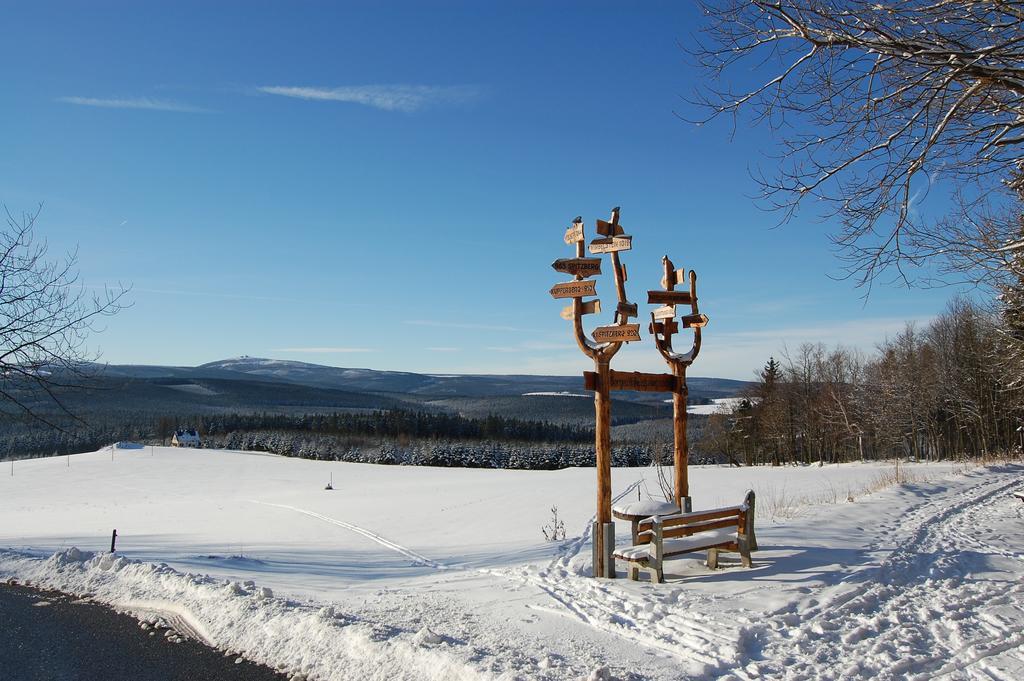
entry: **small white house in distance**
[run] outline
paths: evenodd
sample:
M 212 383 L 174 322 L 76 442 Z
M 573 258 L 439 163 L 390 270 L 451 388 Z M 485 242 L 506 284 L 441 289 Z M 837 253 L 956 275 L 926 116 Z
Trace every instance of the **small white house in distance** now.
M 178 447 L 193 447 L 197 448 L 201 446 L 199 434 L 195 429 L 177 429 L 171 439 L 171 446 Z

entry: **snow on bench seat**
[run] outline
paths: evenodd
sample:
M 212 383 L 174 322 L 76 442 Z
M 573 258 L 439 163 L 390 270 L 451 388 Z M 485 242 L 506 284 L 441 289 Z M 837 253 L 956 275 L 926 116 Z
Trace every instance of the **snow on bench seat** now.
M 664 555 L 693 552 L 735 541 L 736 535 L 736 530 L 718 529 L 701 533 L 688 537 L 662 540 Z M 641 544 L 616 550 L 615 556 L 628 561 L 634 561 L 654 555 L 650 552 L 654 544 Z

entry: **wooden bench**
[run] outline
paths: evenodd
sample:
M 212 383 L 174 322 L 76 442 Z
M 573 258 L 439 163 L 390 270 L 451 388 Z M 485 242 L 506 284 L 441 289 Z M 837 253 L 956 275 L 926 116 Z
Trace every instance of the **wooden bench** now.
M 663 564 L 666 559 L 707 549 L 707 564 L 709 568 L 717 568 L 719 550 L 739 552 L 744 567 L 751 567 L 750 551 L 757 549 L 753 526 L 755 494 L 752 490 L 747 492 L 743 503 L 737 506 L 687 513 L 680 513 L 652 517 L 640 522 L 638 526 L 638 544 L 618 550 L 613 555 L 627 563 L 628 575 L 631 580 L 638 580 L 640 569 L 648 571 L 653 582 L 664 582 Z

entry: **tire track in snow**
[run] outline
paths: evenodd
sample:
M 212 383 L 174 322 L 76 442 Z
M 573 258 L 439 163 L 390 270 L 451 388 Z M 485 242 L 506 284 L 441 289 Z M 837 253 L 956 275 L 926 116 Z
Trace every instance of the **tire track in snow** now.
M 469 568 L 441 563 L 358 525 L 291 505 L 249 500 L 253 503 L 295 512 L 352 531 L 418 563 L 440 570 L 473 572 L 534 587 L 558 604 L 571 619 L 601 631 L 671 656 L 682 662 L 696 663 L 699 668 L 720 668 L 723 654 L 732 659 L 736 653 L 736 642 L 742 621 L 720 620 L 695 612 L 680 613 L 662 603 L 663 593 L 644 594 L 636 606 L 637 595 L 624 593 L 615 585 L 572 574 L 569 568 L 571 562 L 589 542 L 592 525 L 597 515 L 591 516 L 582 533 L 565 544 L 548 566 L 539 570 L 532 567 L 508 569 Z M 612 500 L 618 501 L 636 490 L 643 481 L 638 479 Z M 555 614 L 559 611 L 540 607 L 535 609 Z M 678 596 L 682 589 L 671 592 Z M 715 600 L 705 596 L 699 600 Z
M 854 573 L 847 588 L 819 603 L 813 599 L 769 614 L 769 621 L 746 628 L 744 639 L 760 646 L 760 650 L 744 651 L 750 664 L 735 672 L 736 678 L 835 679 L 846 678 L 911 679 L 919 681 L 953 675 L 957 678 L 1022 678 L 1024 657 L 1021 653 L 1024 587 L 1019 580 L 972 579 L 973 572 L 985 569 L 990 556 L 1019 560 L 1019 552 L 996 549 L 968 535 L 963 528 L 982 528 L 1005 517 L 1010 501 L 1005 493 L 1020 483 L 1001 474 L 968 488 L 927 501 L 884 528 L 888 543 L 897 547 L 879 566 Z M 988 659 L 998 655 L 999 665 L 988 665 Z M 911 526 L 905 538 L 901 524 Z M 974 553 L 963 551 L 965 543 Z
M 198 619 L 185 607 L 171 602 L 163 601 L 124 601 L 117 603 L 117 608 L 125 610 L 140 621 L 161 620 L 169 627 L 181 635 L 204 644 L 209 647 L 217 647 L 206 629 Z
M 250 500 L 251 503 L 272 507 L 280 508 L 311 517 L 322 521 L 354 532 L 382 546 L 405 556 L 415 562 L 439 570 L 460 569 L 455 566 L 447 565 L 426 557 L 419 553 L 409 548 L 389 540 L 380 535 L 358 525 L 340 520 L 312 511 L 289 505 L 254 500 Z

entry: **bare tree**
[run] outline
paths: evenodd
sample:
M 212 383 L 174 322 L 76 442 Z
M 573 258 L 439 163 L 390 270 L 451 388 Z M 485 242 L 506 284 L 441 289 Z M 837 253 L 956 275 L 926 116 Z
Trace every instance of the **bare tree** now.
M 1024 185 L 1024 27 L 1024 2 L 1008 0 L 708 0 L 701 3 L 707 18 L 704 34 L 690 50 L 712 78 L 696 98 L 708 113 L 704 120 L 747 111 L 777 132 L 782 145 L 777 172 L 759 176 L 765 202 L 790 217 L 807 196 L 821 199 L 841 225 L 832 236 L 850 275 L 869 285 L 881 272 L 893 267 L 909 282 L 906 265 L 949 256 L 949 244 L 968 236 L 966 252 L 1024 248 L 1020 235 L 1009 244 L 977 212 L 982 205 L 999 205 Z M 949 228 L 961 223 L 929 219 L 918 209 L 923 195 L 940 179 L 948 179 L 977 221 L 953 235 Z
M 87 387 L 94 372 L 95 355 L 89 353 L 85 345 L 88 334 L 96 329 L 96 321 L 124 309 L 126 291 L 123 287 L 88 292 L 78 281 L 76 253 L 69 253 L 60 261 L 47 258 L 47 245 L 34 238 L 34 227 L 39 211 L 15 217 L 6 209 L 7 227 L 0 232 L 0 397 L 14 412 L 59 428 L 54 416 L 76 418 L 62 401 L 67 390 Z

